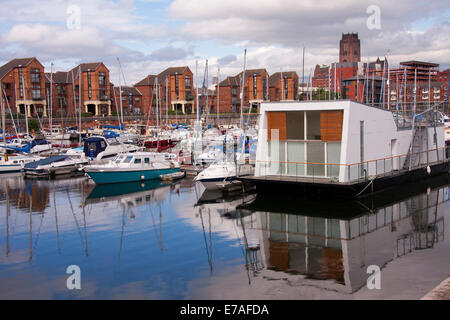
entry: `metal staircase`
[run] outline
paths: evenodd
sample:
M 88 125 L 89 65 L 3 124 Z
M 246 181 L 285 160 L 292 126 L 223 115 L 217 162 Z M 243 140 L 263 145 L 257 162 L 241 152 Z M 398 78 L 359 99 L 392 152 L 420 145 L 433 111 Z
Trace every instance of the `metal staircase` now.
M 413 128 L 413 136 L 408 153 L 404 162 L 403 169 L 407 170 L 411 170 L 418 167 L 421 163 L 421 159 L 420 156 L 423 149 L 424 138 L 425 136 L 428 142 L 427 131 L 427 127 L 419 124 Z

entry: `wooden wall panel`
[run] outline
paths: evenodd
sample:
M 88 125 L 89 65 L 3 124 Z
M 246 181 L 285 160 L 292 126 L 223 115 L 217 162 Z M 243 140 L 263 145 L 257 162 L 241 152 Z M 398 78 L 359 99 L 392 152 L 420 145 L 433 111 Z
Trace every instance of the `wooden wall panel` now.
M 286 112 L 275 112 L 271 111 L 267 113 L 268 121 L 268 140 L 271 140 L 271 130 L 274 129 L 278 129 L 279 131 L 279 140 L 286 140 Z
M 343 116 L 343 112 L 341 109 L 336 111 L 321 111 L 321 141 L 342 141 Z

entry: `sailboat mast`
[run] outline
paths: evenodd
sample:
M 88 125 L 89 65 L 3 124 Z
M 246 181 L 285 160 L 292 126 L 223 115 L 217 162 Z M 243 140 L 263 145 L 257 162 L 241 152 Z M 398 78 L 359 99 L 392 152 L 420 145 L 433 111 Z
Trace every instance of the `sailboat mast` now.
M 156 118 L 155 120 L 157 128 L 159 125 L 158 115 L 159 111 L 158 112 L 159 106 L 159 88 L 158 79 L 156 76 L 156 105 L 155 103 L 156 109 Z
M 240 128 L 243 129 L 243 113 L 244 95 L 244 83 L 245 79 L 246 61 L 246 48 L 244 51 L 244 66 L 242 75 L 241 80 L 241 99 L 240 118 Z
M 24 90 L 24 79 L 21 66 L 19 66 L 21 82 L 22 82 L 22 88 L 19 88 L 19 91 L 20 89 L 23 96 L 23 100 L 25 108 L 25 113 L 26 131 L 27 135 L 29 135 L 28 115 L 28 110 L 26 102 L 26 90 Z M 31 111 L 31 107 L 30 105 L 30 109 Z
M 0 82 L 0 90 L 2 91 L 1 94 L 0 98 L 1 104 L 1 110 L 2 122 L 3 140 L 4 144 L 6 141 L 6 129 L 5 112 L 5 107 L 3 95 L 3 85 L 1 81 Z M 15 120 L 13 119 L 12 119 L 13 121 Z
M 198 62 L 196 59 L 196 79 L 195 83 L 196 89 L 196 98 L 197 114 L 197 120 L 199 120 L 199 109 L 198 92 Z
M 123 122 L 123 110 L 122 97 L 121 80 L 120 76 L 121 72 L 120 67 L 120 61 L 118 57 L 117 58 L 119 69 L 119 92 L 120 108 L 121 120 L 121 124 L 118 125 L 122 128 Z
M 52 132 L 52 128 L 53 112 L 52 104 L 53 98 L 52 92 L 53 84 L 53 63 L 51 63 L 51 71 L 50 88 L 50 95 L 49 100 L 50 110 L 49 114 L 50 113 L 49 121 L 50 127 L 50 132 Z
M 220 105 L 219 107 L 220 101 L 220 91 L 219 87 L 220 79 L 220 67 L 218 67 L 217 80 L 217 111 L 216 109 L 217 117 L 217 124 L 219 127 L 219 115 Z
M 416 88 L 417 82 L 417 68 L 415 69 L 414 86 L 414 110 L 413 112 L 415 116 L 416 113 L 416 98 L 417 86 Z
M 78 109 L 79 115 L 79 141 L 81 144 L 81 138 L 82 122 L 81 118 L 82 112 L 82 95 L 81 80 L 82 75 L 81 70 L 81 64 L 79 67 L 79 89 L 78 87 L 79 93 L 79 104 L 78 102 L 79 111 Z
M 165 100 L 166 104 L 165 102 L 166 112 L 166 126 L 168 127 L 169 122 L 168 119 L 168 94 L 169 80 L 167 76 L 166 79 L 166 85 L 165 92 L 166 96 Z

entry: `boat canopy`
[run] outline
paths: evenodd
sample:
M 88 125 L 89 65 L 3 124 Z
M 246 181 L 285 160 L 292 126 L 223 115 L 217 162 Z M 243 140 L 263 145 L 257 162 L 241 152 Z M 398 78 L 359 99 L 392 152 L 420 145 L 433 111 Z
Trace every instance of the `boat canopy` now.
M 107 144 L 104 138 L 102 137 L 91 137 L 85 140 L 83 152 L 84 152 L 85 156 L 90 157 L 95 157 L 101 152 L 105 150 L 107 146 Z M 91 153 L 92 150 L 92 155 Z
M 24 168 L 29 169 L 34 169 L 41 165 L 47 165 L 55 162 L 59 162 L 64 160 L 68 158 L 68 156 L 66 155 L 57 155 L 49 157 L 48 158 L 32 162 L 25 164 Z

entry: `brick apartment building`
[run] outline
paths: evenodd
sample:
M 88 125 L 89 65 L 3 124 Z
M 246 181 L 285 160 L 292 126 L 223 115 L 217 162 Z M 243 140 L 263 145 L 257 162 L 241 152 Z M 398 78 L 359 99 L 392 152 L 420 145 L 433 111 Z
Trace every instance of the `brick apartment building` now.
M 75 90 L 75 86 L 71 72 L 55 72 L 53 73 L 45 73 L 46 91 L 46 96 L 48 97 L 52 96 L 51 105 L 49 98 L 49 109 L 51 106 L 51 114 L 55 117 L 59 117 L 67 115 L 72 117 L 79 108 L 79 99 L 75 100 L 74 92 Z M 53 88 L 50 91 L 50 86 Z M 78 84 L 76 88 L 78 89 Z
M 269 100 L 269 76 L 266 69 L 251 69 L 245 71 L 244 82 L 244 87 L 243 102 L 244 106 L 258 107 L 261 102 Z M 235 76 L 228 77 L 219 83 L 219 107 L 220 112 L 232 112 L 233 108 L 235 112 L 239 112 L 241 105 L 241 101 L 240 97 L 241 91 L 241 85 L 243 72 L 242 72 Z
M 181 113 L 185 113 L 190 114 L 195 113 L 195 90 L 193 84 L 193 74 L 189 67 L 185 66 L 181 67 L 171 67 L 166 69 L 158 75 L 149 75 L 134 85 L 142 95 L 142 111 L 146 113 L 150 112 L 155 114 L 156 110 L 156 94 L 158 93 L 161 103 L 161 113 L 164 114 L 167 109 Z
M 121 112 L 120 96 L 123 97 L 122 98 L 122 110 L 124 115 L 132 115 L 134 111 L 134 115 L 140 115 L 144 113 L 143 104 L 143 96 L 141 92 L 135 87 L 123 86 L 121 88 L 122 94 L 120 95 L 120 91 L 118 86 L 113 86 L 113 92 L 112 107 L 113 111 L 112 112 L 116 114 Z
M 105 115 L 111 115 L 111 89 L 109 79 L 109 69 L 101 62 L 85 63 L 79 65 L 67 72 L 63 72 L 47 73 L 45 76 L 46 80 L 46 95 L 50 97 L 50 85 L 52 82 L 52 107 L 53 115 L 60 115 L 62 109 L 66 115 L 73 115 L 79 112 L 80 100 L 80 90 L 81 92 L 81 111 L 86 113 L 88 112 L 94 116 Z
M 44 66 L 34 57 L 26 58 L 14 59 L 0 67 L 0 86 L 2 90 L 2 101 L 8 111 L 8 105 L 13 113 L 19 113 L 23 114 L 27 113 L 28 116 L 47 116 L 47 104 L 45 92 L 45 85 Z
M 269 101 L 292 101 L 297 100 L 298 96 L 299 81 L 299 77 L 295 71 L 289 71 L 285 72 L 279 72 L 272 74 L 269 78 Z

